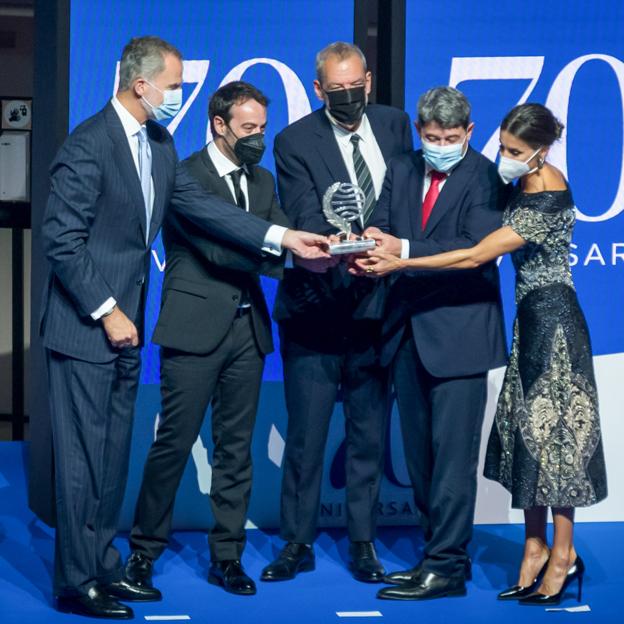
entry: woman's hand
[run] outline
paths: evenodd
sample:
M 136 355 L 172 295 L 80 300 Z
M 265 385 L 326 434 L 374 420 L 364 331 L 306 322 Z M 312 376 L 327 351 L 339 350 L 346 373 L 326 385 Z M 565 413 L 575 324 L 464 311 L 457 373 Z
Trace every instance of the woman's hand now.
M 404 261 L 392 254 L 383 252 L 376 249 L 368 252 L 367 257 L 354 258 L 349 272 L 353 274 L 367 277 L 376 278 L 383 277 L 389 274 L 404 268 Z

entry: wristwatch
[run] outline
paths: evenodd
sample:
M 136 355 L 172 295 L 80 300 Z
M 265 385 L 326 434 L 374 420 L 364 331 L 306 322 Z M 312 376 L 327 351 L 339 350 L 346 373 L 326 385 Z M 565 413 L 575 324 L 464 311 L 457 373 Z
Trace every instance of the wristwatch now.
M 111 309 L 104 313 L 100 316 L 100 319 L 110 316 L 113 312 L 117 306 L 117 304 L 115 304 Z

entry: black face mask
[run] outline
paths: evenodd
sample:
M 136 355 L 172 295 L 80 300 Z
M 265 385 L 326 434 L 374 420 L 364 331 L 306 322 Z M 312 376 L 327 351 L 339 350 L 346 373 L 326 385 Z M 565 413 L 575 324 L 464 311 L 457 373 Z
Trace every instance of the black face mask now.
M 242 165 L 254 165 L 260 162 L 265 150 L 264 133 L 256 133 L 239 138 L 230 128 L 230 130 L 236 139 L 233 149 L 234 154 Z
M 365 86 L 326 92 L 328 99 L 328 103 L 329 111 L 334 119 L 340 123 L 351 125 L 360 121 L 363 115 L 366 104 L 366 99 Z

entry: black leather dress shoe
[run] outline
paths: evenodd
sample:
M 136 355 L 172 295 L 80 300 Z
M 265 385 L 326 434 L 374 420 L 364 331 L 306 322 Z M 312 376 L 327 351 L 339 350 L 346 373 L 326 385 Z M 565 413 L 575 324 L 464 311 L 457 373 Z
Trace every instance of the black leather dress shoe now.
M 162 594 L 158 589 L 144 584 L 134 584 L 125 577 L 119 581 L 105 586 L 104 589 L 109 595 L 121 600 L 136 602 L 143 602 L 158 601 L 162 600 Z
M 261 576 L 261 581 L 280 581 L 293 579 L 300 572 L 305 572 L 315 570 L 315 557 L 311 546 L 305 544 L 287 543 L 274 561 L 263 569 Z
M 256 594 L 256 587 L 254 582 L 245 572 L 239 560 L 224 560 L 222 561 L 212 562 L 208 576 L 209 583 L 222 587 L 227 592 L 240 595 L 251 595 Z
M 423 570 L 423 563 L 422 561 L 411 569 L 386 574 L 383 579 L 383 582 L 392 585 L 402 585 L 408 583 L 412 584 L 417 583 Z M 467 559 L 465 565 L 465 580 L 472 580 L 472 566 L 471 559 Z
M 57 610 L 66 613 L 71 613 L 96 618 L 119 619 L 132 619 L 134 614 L 131 608 L 120 603 L 106 593 L 100 588 L 96 586 L 89 589 L 87 595 L 75 596 L 61 596 L 57 597 Z
M 148 557 L 137 551 L 133 551 L 127 560 L 124 572 L 125 579 L 134 585 L 151 588 L 152 584 L 153 561 Z
M 466 590 L 464 578 L 460 577 L 443 577 L 430 572 L 422 572 L 417 583 L 406 584 L 382 589 L 377 593 L 377 597 L 382 599 L 397 600 L 424 600 L 445 597 L 462 596 L 466 595 Z
M 382 581 L 384 577 L 385 571 L 377 556 L 373 542 L 351 542 L 349 549 L 350 558 L 349 567 L 355 579 L 363 582 L 378 583 Z
M 417 582 L 422 571 L 422 561 L 411 569 L 393 572 L 385 575 L 382 582 L 392 585 L 396 585 L 413 584 Z

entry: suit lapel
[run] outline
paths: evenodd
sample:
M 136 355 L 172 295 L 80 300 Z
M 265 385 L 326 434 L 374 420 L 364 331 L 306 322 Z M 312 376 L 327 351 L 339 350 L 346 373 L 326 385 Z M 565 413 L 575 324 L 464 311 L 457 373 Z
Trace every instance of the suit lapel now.
M 164 213 L 167 181 L 165 156 L 162 145 L 158 142 L 150 139 L 150 144 L 152 156 L 152 177 L 154 188 L 154 197 L 152 213 L 149 232 L 149 242 L 148 246 L 150 246 L 156 235 Z
M 200 183 L 207 189 L 218 194 L 221 198 L 230 203 L 235 203 L 234 199 L 226 180 L 219 175 L 210 157 L 206 148 L 203 148 L 200 153 L 200 161 L 203 166 L 197 169 Z
M 346 182 L 350 182 L 350 177 L 345 164 L 329 120 L 327 119 L 324 108 L 317 111 L 317 126 L 316 130 L 317 144 L 317 148 L 319 155 L 319 159 L 326 165 L 330 172 L 331 176 L 335 181 Z
M 415 166 L 412 170 L 410 184 L 410 190 L 409 197 L 412 198 L 412 208 L 409 212 L 410 216 L 410 226 L 413 239 L 416 240 L 423 238 L 422 221 L 423 185 L 424 185 L 425 169 L 424 160 L 419 152 L 414 152 L 413 157 Z
M 259 176 L 256 175 L 255 166 L 250 166 L 248 169 L 247 181 L 249 200 L 249 211 L 257 215 L 261 212 L 259 208 L 263 205 L 262 202 L 263 195 L 262 186 L 259 182 Z
M 143 195 L 139 178 L 127 138 L 120 120 L 111 103 L 109 103 L 104 110 L 108 128 L 108 132 L 114 146 L 115 163 L 116 163 L 121 176 L 130 195 L 136 211 L 135 215 L 138 219 L 143 239 L 145 241 L 145 205 Z
M 367 107 L 366 114 L 378 145 L 382 153 L 385 162 L 387 163 L 392 156 L 392 148 L 396 141 L 393 136 L 384 125 L 382 120 L 378 118 L 377 111 L 373 108 Z
M 474 151 L 469 147 L 466 155 L 447 179 L 437 199 L 427 223 L 424 234 L 428 237 L 447 212 L 456 205 L 459 198 L 469 179 L 474 167 Z

